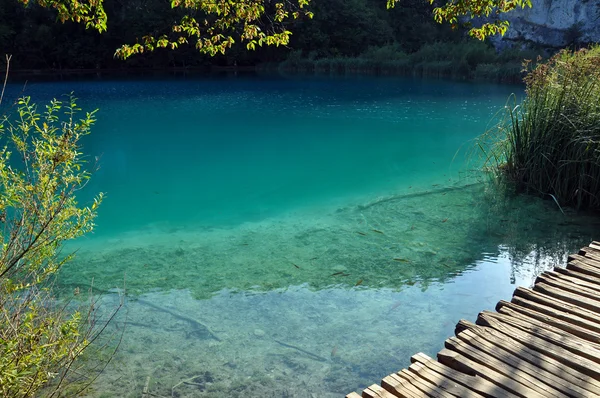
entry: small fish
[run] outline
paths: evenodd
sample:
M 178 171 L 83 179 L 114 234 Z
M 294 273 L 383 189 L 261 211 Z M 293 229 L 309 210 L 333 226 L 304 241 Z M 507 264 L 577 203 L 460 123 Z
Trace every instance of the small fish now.
M 358 286 L 362 284 L 363 282 L 363 280 L 361 279 L 357 281 L 355 285 L 356 286 Z
M 414 281 L 408 281 L 404 283 L 409 286 L 413 286 L 417 283 Z
M 414 223 L 411 227 L 411 230 L 414 230 L 415 228 Z
M 434 187 L 440 186 L 440 184 L 432 184 L 433 188 Z
M 394 262 L 395 261 L 406 263 L 410 263 L 411 261 L 407 259 L 403 258 L 393 258 Z
M 442 223 L 444 223 L 448 221 L 448 218 L 446 218 L 442 220 Z
M 312 260 L 310 261 L 318 259 L 318 257 L 314 257 L 309 259 Z
M 390 311 L 392 311 L 399 307 L 402 303 L 401 301 L 398 301 L 396 302 L 391 306 Z
M 381 231 L 376 229 L 372 229 L 373 232 L 381 234 L 385 234 Z
M 292 264 L 293 266 L 298 269 L 300 269 L 302 268 L 297 265 L 293 263 Z
M 339 272 L 337 272 L 330 275 L 333 276 L 349 276 L 349 274 L 344 273 L 346 272 L 341 271 Z
M 250 244 L 246 243 L 244 243 L 240 245 L 244 246 L 248 246 Z
M 362 233 L 364 232 L 357 231 L 357 235 L 358 234 L 362 236 L 366 236 L 368 234 Z

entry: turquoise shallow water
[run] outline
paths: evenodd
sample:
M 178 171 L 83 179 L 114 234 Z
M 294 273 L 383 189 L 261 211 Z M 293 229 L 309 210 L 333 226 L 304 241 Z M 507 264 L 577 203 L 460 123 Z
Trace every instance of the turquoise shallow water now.
M 109 330 L 124 333 L 120 350 L 87 396 L 139 396 L 147 383 L 150 392 L 159 396 L 197 397 L 252 396 L 281 397 L 337 397 L 367 385 L 408 364 L 410 355 L 421 350 L 433 356 L 460 318 L 473 320 L 479 311 L 492 308 L 500 298 L 508 299 L 516 285 L 529 285 L 540 271 L 563 261 L 566 255 L 596 237 L 600 220 L 590 215 L 559 212 L 550 201 L 508 195 L 470 170 L 465 154 L 496 112 L 519 87 L 392 78 L 292 78 L 246 76 L 134 81 L 96 81 L 28 84 L 27 92 L 40 100 L 74 90 L 84 108 L 99 108 L 98 123 L 84 143 L 85 154 L 100 156 L 101 166 L 81 199 L 98 191 L 106 192 L 95 233 L 69 245 L 78 249 L 77 259 L 63 269 L 58 284 L 67 290 L 91 286 L 105 293 L 101 300 L 108 311 L 118 298 L 116 289 L 127 288 L 126 308 Z

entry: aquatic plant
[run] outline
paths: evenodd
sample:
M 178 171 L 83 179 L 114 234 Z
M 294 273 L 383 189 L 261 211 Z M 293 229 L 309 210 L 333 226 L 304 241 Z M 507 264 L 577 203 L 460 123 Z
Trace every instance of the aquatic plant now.
M 66 377 L 75 367 L 74 362 L 98 336 L 102 329 L 96 329 L 94 302 L 82 311 L 73 308 L 81 307 L 74 302 L 60 303 L 53 297 L 53 278 L 63 265 L 74 256 L 61 254 L 62 242 L 76 238 L 93 229 L 97 210 L 103 195 L 97 196 L 89 207 L 80 207 L 76 194 L 88 181 L 91 174 L 83 169 L 84 163 L 79 145 L 80 138 L 88 134 L 94 122 L 94 113 L 88 113 L 81 119 L 76 119 L 78 109 L 74 97 L 65 102 L 53 100 L 41 115 L 29 97 L 17 101 L 15 117 L 4 117 L 0 123 L 0 135 L 4 144 L 0 149 L 0 237 L 2 244 L 0 251 L 0 396 L 13 398 L 37 395 L 44 387 L 47 396 L 59 395 L 67 386 Z
M 535 194 L 553 199 L 559 206 L 572 206 L 576 208 L 600 208 L 600 45 L 577 51 L 563 50 L 544 63 L 538 64 L 525 78 L 526 96 L 520 104 L 513 95 L 505 108 L 500 122 L 479 139 L 478 144 L 485 155 L 485 164 L 498 175 L 514 183 L 518 191 Z

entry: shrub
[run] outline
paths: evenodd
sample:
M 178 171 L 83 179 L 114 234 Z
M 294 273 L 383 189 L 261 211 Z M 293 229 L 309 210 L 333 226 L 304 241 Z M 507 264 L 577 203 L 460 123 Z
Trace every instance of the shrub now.
M 90 173 L 85 171 L 79 144 L 80 138 L 88 133 L 94 122 L 94 113 L 87 113 L 83 119 L 76 119 L 77 108 L 74 98 L 65 103 L 55 100 L 50 103 L 43 114 L 38 113 L 37 107 L 27 97 L 17 101 L 15 118 L 4 117 L 0 125 L 0 133 L 4 143 L 0 150 L 0 234 L 3 243 L 0 253 L 0 395 L 11 398 L 32 396 L 52 383 L 52 388 L 45 390 L 50 396 L 59 394 L 65 386 L 65 379 L 74 362 L 97 335 L 94 328 L 92 307 L 88 313 L 72 310 L 72 306 L 55 300 L 52 293 L 53 278 L 65 262 L 73 257 L 60 254 L 63 242 L 80 236 L 93 229 L 97 208 L 103 197 L 98 195 L 89 207 L 79 206 L 75 193 L 87 183 Z
M 503 120 L 493 129 L 484 134 L 478 142 L 486 155 L 486 164 L 499 174 L 515 184 L 516 188 L 520 191 L 553 198 L 560 206 L 567 205 L 579 208 L 600 208 L 600 46 L 574 52 L 564 49 L 545 63 L 538 64 L 526 77 L 526 97 L 519 105 L 513 97 L 510 106 L 506 107 Z

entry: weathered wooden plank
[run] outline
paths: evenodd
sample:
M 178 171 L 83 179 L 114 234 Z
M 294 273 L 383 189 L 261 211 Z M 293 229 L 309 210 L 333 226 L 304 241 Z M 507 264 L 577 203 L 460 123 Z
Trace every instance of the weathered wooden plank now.
M 533 288 L 534 291 L 540 292 L 566 302 L 571 303 L 594 312 L 600 314 L 600 304 L 598 301 L 581 296 L 549 285 L 544 283 L 537 283 Z
M 415 387 L 407 381 L 396 374 L 392 374 L 382 379 L 381 386 L 389 392 L 396 396 L 403 398 L 420 398 L 423 396 L 422 392 Z
M 600 277 L 600 269 L 596 267 L 588 265 L 586 262 L 581 261 L 577 259 L 571 259 L 567 264 L 566 269 L 570 269 L 596 277 Z
M 362 395 L 363 398 L 396 398 L 396 396 L 387 391 L 383 388 L 376 384 L 374 384 L 363 390 Z
M 545 370 L 540 367 L 511 354 L 508 350 L 504 349 L 505 341 L 498 344 L 494 344 L 480 337 L 476 336 L 467 329 L 457 336 L 457 338 L 491 357 L 516 369 L 520 372 L 527 374 L 543 383 L 558 393 L 573 397 L 584 398 L 595 396 L 596 395 L 556 375 Z
M 411 356 L 411 361 L 420 363 L 441 376 L 465 387 L 485 397 L 492 398 L 492 397 L 513 398 L 515 395 L 480 377 L 469 375 L 446 366 L 421 353 Z
M 515 290 L 513 297 L 513 301 L 517 298 L 521 298 L 536 302 L 542 305 L 554 308 L 589 320 L 596 323 L 600 323 L 600 314 L 568 302 L 546 294 L 542 292 L 520 287 Z
M 594 241 L 589 244 L 589 247 L 600 250 L 600 242 Z
M 396 374 L 406 380 L 422 392 L 426 396 L 434 398 L 453 398 L 456 396 L 441 389 L 427 381 L 423 379 L 416 374 L 405 369 L 403 369 Z
M 544 283 L 548 285 L 586 298 L 591 300 L 595 300 L 600 306 L 600 295 L 597 291 L 581 286 L 572 283 L 564 280 L 560 280 L 556 278 L 550 276 L 546 274 L 542 274 L 536 278 L 536 283 Z
M 514 310 L 522 312 L 539 320 L 545 320 L 544 315 L 551 318 L 547 321 L 554 326 L 561 328 L 567 328 L 569 325 L 578 327 L 569 332 L 589 340 L 588 333 L 592 333 L 595 338 L 590 341 L 595 341 L 596 337 L 600 342 L 600 323 L 596 323 L 569 313 L 561 311 L 551 307 L 538 304 L 538 303 L 524 299 L 520 297 L 513 297 L 512 302 L 500 301 L 496 307 L 499 312 L 502 307 L 508 307 Z
M 351 393 L 346 395 L 345 398 L 360 398 L 362 397 L 355 392 L 353 392 Z
M 493 357 L 476 347 L 475 347 L 456 337 L 453 337 L 446 340 L 445 347 L 457 352 L 475 363 L 480 365 L 479 371 L 487 371 L 483 368 L 489 369 L 506 378 L 511 379 L 536 392 L 539 396 L 561 398 L 567 397 L 549 385 L 509 364 L 499 360 Z
M 540 394 L 522 384 L 491 369 L 481 365 L 467 358 L 455 351 L 445 348 L 438 353 L 438 360 L 442 363 L 459 371 L 463 371 L 464 370 L 481 377 L 520 397 L 527 398 L 525 397 L 538 398 L 542 396 Z
M 596 285 L 600 285 L 600 278 L 598 278 L 579 272 L 559 267 L 555 267 L 553 271 L 553 272 L 567 276 L 571 277 L 572 278 L 582 280 Z
M 594 259 L 590 257 L 583 256 L 578 254 L 572 254 L 568 256 L 568 262 L 575 261 L 573 260 L 579 261 L 591 267 L 593 267 L 600 270 L 600 261 Z
M 578 254 L 585 257 L 589 257 L 595 260 L 600 261 L 600 250 L 588 247 L 581 248 Z
M 459 384 L 452 380 L 444 377 L 426 367 L 425 365 L 418 363 L 413 363 L 408 367 L 408 371 L 414 373 L 424 380 L 425 380 L 437 389 L 453 396 L 460 397 L 483 398 L 483 396 L 468 388 Z
M 592 291 L 596 292 L 596 294 L 600 296 L 600 284 L 598 283 L 591 282 L 572 276 L 566 274 L 553 271 L 545 271 L 542 275 L 553 278 L 560 281 L 564 281 L 574 285 L 580 286 Z
M 499 313 L 528 323 L 532 326 L 543 328 L 548 331 L 558 334 L 565 334 L 568 338 L 570 334 L 575 339 L 579 339 L 582 344 L 588 344 L 597 349 L 600 356 L 600 333 L 596 333 L 560 320 L 555 319 L 547 315 L 538 313 L 532 310 L 521 308 L 510 303 L 504 303 L 508 304 L 498 310 Z M 511 308 L 512 305 L 517 308 Z
M 600 349 L 594 344 L 564 331 L 545 325 L 539 321 L 529 320 L 523 320 L 522 317 L 512 313 L 510 315 L 500 314 L 488 311 L 484 311 L 479 314 L 478 319 L 488 320 L 493 319 L 497 321 L 520 330 L 534 337 L 541 339 L 554 346 L 563 348 L 579 356 L 590 360 L 600 364 Z
M 463 323 L 463 331 L 465 335 L 469 335 L 489 341 L 489 342 L 501 347 L 512 355 L 543 369 L 556 376 L 556 378 L 562 378 L 568 382 L 579 386 L 589 391 L 594 392 L 600 391 L 600 380 L 596 380 L 574 368 L 566 364 L 536 350 L 530 348 L 492 328 L 479 326 L 467 321 L 462 320 L 458 323 Z
M 407 369 L 438 388 L 456 397 L 483 398 L 484 396 L 460 384 L 449 378 L 444 377 L 438 373 L 430 369 L 425 365 L 418 362 L 414 362 Z
M 543 339 L 539 338 L 512 326 L 506 324 L 497 320 L 492 317 L 480 314 L 477 320 L 478 325 L 491 327 L 514 339 L 524 345 L 551 357 L 583 373 L 595 378 L 600 379 L 600 365 L 589 359 L 583 357 L 561 347 L 556 346 Z

